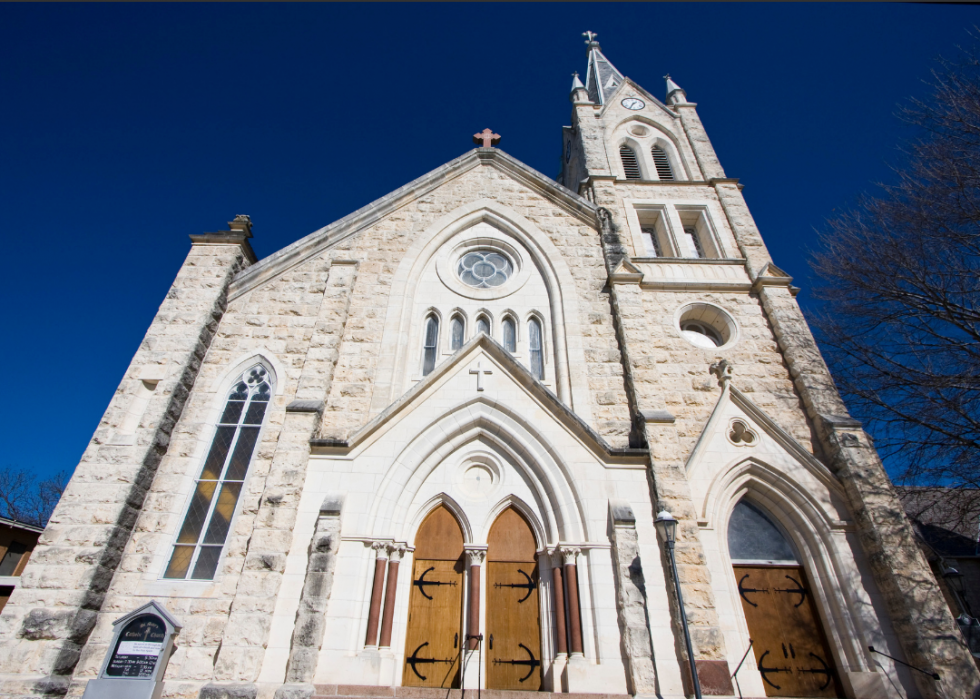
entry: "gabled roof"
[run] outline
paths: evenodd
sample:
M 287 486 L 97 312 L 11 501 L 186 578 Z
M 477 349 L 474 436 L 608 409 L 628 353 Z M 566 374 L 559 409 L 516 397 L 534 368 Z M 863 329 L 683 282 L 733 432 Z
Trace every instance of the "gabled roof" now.
M 658 107 L 665 113 L 675 119 L 679 119 L 680 115 L 644 88 L 629 77 L 625 77 L 616 89 L 608 95 L 609 104 L 615 104 L 620 93 L 631 89 L 635 91 L 649 103 Z M 600 113 L 604 113 L 606 107 L 604 106 Z
M 476 148 L 449 162 L 341 219 L 310 234 L 240 272 L 233 281 L 229 290 L 229 301 L 247 292 L 364 230 L 397 209 L 424 196 L 436 188 L 469 171 L 481 166 L 493 167 L 545 197 L 589 225 L 596 226 L 596 205 L 497 148 Z
M 647 449 L 625 448 L 615 448 L 608 444 L 603 437 L 560 401 L 557 396 L 539 381 L 502 346 L 485 333 L 479 333 L 448 359 L 441 363 L 428 375 L 371 421 L 356 431 L 347 440 L 321 439 L 311 439 L 311 448 L 331 449 L 347 452 L 366 440 L 384 425 L 403 412 L 412 410 L 418 400 L 427 390 L 463 364 L 471 361 L 474 355 L 481 351 L 505 371 L 535 399 L 537 403 L 562 424 L 595 454 L 607 461 L 625 459 L 629 462 L 645 459 L 649 453 Z M 480 399 L 491 403 L 495 400 L 488 397 Z
M 685 468 L 688 473 L 706 451 L 710 438 L 723 421 L 726 406 L 732 404 L 750 420 L 757 425 L 784 451 L 800 463 L 808 467 L 809 471 L 834 492 L 843 493 L 842 486 L 834 474 L 819 460 L 794 438 L 777 424 L 769 415 L 737 388 L 728 383 L 723 389 L 714 409 L 686 463 Z

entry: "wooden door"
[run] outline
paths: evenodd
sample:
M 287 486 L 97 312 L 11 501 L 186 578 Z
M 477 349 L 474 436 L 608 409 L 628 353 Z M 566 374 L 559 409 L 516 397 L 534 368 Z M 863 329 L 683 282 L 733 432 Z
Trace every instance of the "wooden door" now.
M 734 570 L 758 668 L 762 675 L 767 696 L 794 697 L 844 697 L 833 661 L 817 612 L 812 594 L 802 567 L 798 566 L 757 566 L 735 565 Z
M 416 548 L 414 557 L 402 683 L 406 686 L 445 688 L 459 687 L 460 654 L 463 646 L 462 621 L 463 565 L 463 539 L 461 530 L 455 518 L 446 508 L 441 506 L 427 517 L 416 536 Z
M 510 507 L 500 515 L 491 529 L 487 557 L 487 631 L 484 646 L 486 650 L 487 687 L 491 689 L 535 691 L 541 689 L 542 677 L 540 638 L 538 571 L 533 533 L 524 518 Z

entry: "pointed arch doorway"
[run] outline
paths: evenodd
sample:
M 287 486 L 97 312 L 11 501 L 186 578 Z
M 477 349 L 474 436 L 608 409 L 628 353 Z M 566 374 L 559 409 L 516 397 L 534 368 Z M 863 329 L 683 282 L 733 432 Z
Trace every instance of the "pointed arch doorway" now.
M 728 540 L 739 596 L 753 643 L 752 647 L 767 696 L 792 697 L 844 697 L 827 639 L 821 624 L 807 576 L 793 545 L 774 522 L 761 508 L 742 499 L 734 508 L 729 522 Z
M 425 518 L 416 535 L 405 649 L 405 662 L 402 674 L 403 686 L 445 688 L 459 688 L 462 639 L 463 544 L 464 540 L 462 530 L 456 518 L 444 505 L 440 505 Z
M 503 511 L 492 525 L 488 539 L 487 562 L 486 663 L 487 689 L 536 691 L 541 689 L 542 679 L 538 582 L 539 582 L 535 537 L 526 519 L 511 506 Z

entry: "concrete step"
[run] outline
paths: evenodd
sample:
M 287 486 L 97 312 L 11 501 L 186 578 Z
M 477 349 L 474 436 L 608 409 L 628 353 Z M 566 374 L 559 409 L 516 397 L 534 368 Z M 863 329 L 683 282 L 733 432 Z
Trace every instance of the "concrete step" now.
M 316 693 L 312 699 L 631 699 L 630 695 L 612 694 L 570 694 L 541 691 L 536 692 L 532 691 L 483 690 L 467 689 L 464 693 L 457 689 L 447 689 L 408 687 L 395 687 L 348 685 L 315 685 Z

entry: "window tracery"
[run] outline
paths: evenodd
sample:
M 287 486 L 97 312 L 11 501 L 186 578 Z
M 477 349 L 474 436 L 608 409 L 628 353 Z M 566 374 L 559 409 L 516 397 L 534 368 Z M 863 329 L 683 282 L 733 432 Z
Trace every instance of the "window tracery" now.
M 272 393 L 271 379 L 265 367 L 259 363 L 242 373 L 229 393 L 177 539 L 164 578 L 207 580 L 213 579 L 245 481 Z

